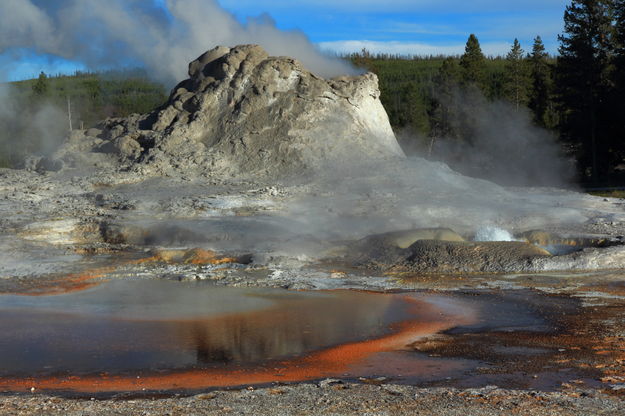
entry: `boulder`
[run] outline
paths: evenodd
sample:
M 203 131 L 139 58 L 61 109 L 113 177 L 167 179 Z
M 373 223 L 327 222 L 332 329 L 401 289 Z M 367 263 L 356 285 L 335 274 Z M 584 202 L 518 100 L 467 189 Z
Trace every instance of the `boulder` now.
M 62 170 L 64 166 L 64 161 L 54 157 L 43 156 L 29 156 L 24 160 L 23 164 L 23 168 L 27 170 L 35 171 L 39 173 L 52 172 L 56 172 Z

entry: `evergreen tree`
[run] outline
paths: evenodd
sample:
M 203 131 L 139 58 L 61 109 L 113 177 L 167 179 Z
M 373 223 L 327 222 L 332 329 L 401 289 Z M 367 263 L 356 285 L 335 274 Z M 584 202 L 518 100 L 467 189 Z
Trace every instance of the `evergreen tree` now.
M 533 113 L 535 122 L 541 127 L 554 128 L 552 102 L 552 70 L 547 60 L 548 56 L 543 43 L 541 37 L 537 36 L 534 41 L 532 52 L 529 58 L 530 62 L 530 74 L 532 87 L 529 98 L 529 107 Z
M 471 34 L 468 39 L 465 48 L 465 52 L 462 56 L 460 62 L 460 67 L 462 68 L 461 77 L 463 85 L 474 85 L 482 89 L 485 87 L 485 62 L 486 58 L 482 52 L 478 39 L 474 34 Z
M 574 0 L 566 8 L 564 18 L 564 34 L 559 37 L 560 44 L 557 68 L 557 80 L 561 114 L 561 134 L 564 139 L 579 147 L 578 161 L 585 175 L 589 174 L 594 182 L 607 175 L 610 156 L 605 120 L 609 82 L 612 26 L 611 8 L 612 0 Z
M 458 133 L 456 123 L 455 107 L 456 97 L 458 93 L 458 87 L 460 79 L 459 68 L 455 59 L 451 58 L 447 58 L 443 62 L 434 79 L 434 84 L 435 88 L 433 92 L 435 104 L 434 104 L 431 118 L 432 132 L 432 137 L 458 138 Z
M 616 86 L 624 89 L 621 91 L 625 93 L 625 0 L 614 0 L 614 41 L 613 41 L 615 48 L 615 69 L 614 73 Z
M 371 59 L 372 61 L 372 56 L 370 52 L 365 48 L 362 48 L 361 52 L 352 54 L 352 61 L 356 66 L 364 68 L 370 69 Z
M 429 135 L 431 127 L 430 124 L 427 109 L 426 97 L 419 88 L 417 84 L 413 82 L 406 86 L 404 100 L 406 107 L 405 112 L 406 124 L 412 131 L 420 136 L 425 136 Z
M 610 107 L 613 111 L 612 116 L 613 124 L 612 122 L 611 136 L 613 139 L 614 148 L 617 153 L 617 162 L 625 160 L 625 107 L 624 103 L 625 99 L 625 0 L 614 0 L 614 9 L 615 13 L 614 17 L 615 25 L 614 39 L 615 51 L 613 79 L 614 84 L 614 88 L 610 103 Z
M 614 0 L 614 34 L 615 56 L 615 66 L 616 64 L 615 73 L 616 77 L 615 78 L 618 84 L 624 88 L 625 88 L 625 63 L 625 0 Z
M 468 38 L 465 48 L 465 52 L 460 59 L 461 75 L 461 88 L 452 101 L 451 106 L 451 116 L 457 140 L 470 144 L 474 143 L 475 137 L 475 120 L 469 111 L 464 111 L 465 108 L 478 108 L 482 105 L 485 97 L 485 92 L 492 96 L 492 91 L 486 91 L 489 86 L 486 81 L 486 58 L 482 52 L 478 39 L 473 33 Z
M 33 92 L 35 95 L 40 97 L 45 96 L 48 92 L 49 87 L 47 75 L 42 71 L 39 76 L 37 81 L 33 84 L 32 88 Z
M 513 103 L 518 111 L 520 107 L 526 105 L 528 101 L 528 90 L 529 80 L 527 66 L 524 57 L 524 50 L 522 49 L 518 39 L 515 39 L 512 47 L 506 58 L 505 72 L 504 93 L 506 97 Z

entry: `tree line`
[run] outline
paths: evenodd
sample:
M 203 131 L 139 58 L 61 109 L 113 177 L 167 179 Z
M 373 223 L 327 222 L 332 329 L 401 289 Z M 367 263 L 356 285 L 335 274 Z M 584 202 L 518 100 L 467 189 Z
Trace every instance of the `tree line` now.
M 405 57 L 371 54 L 365 50 L 347 57 L 355 64 L 376 73 L 380 77 L 381 98 L 394 128 L 411 141 L 403 145 L 420 147 L 430 153 L 436 140 L 443 138 L 465 145 L 477 140 L 475 126 L 469 110 L 488 102 L 506 102 L 519 112 L 529 112 L 534 124 L 553 132 L 565 152 L 576 160 L 579 180 L 584 183 L 607 184 L 625 180 L 625 57 L 625 0 L 573 0 L 566 8 L 564 15 L 564 33 L 559 36 L 559 54 L 553 57 L 548 54 L 540 36 L 536 37 L 530 51 L 526 52 L 516 38 L 506 57 L 485 57 L 476 35 L 469 35 L 463 55 L 448 57 Z
M 147 113 L 165 101 L 167 97 L 165 87 L 149 79 L 146 72 L 140 69 L 129 69 L 127 70 L 113 70 L 99 73 L 78 71 L 72 76 L 63 75 L 51 76 L 41 72 L 37 79 L 11 83 L 18 97 L 27 104 L 34 106 L 45 104 L 52 104 L 65 107 L 66 100 L 70 100 L 77 128 L 80 124 L 89 127 L 108 117 L 124 117 L 133 113 Z
M 37 79 L 15 82 L 0 86 L 0 98 L 2 105 L 0 112 L 0 167 L 19 167 L 28 154 L 44 154 L 52 152 L 55 146 L 62 143 L 71 125 L 74 129 L 91 127 L 107 117 L 123 117 L 133 113 L 146 113 L 165 102 L 167 97 L 165 87 L 151 80 L 143 70 L 131 69 L 97 73 L 85 72 L 77 72 L 72 75 L 49 76 L 42 71 Z

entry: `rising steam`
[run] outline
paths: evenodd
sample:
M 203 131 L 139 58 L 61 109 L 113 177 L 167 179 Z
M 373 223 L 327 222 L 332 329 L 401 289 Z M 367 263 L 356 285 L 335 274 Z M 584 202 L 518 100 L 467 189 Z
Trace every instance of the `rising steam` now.
M 156 79 L 170 85 L 186 77 L 186 64 L 201 54 L 217 45 L 231 45 L 247 43 L 261 44 L 271 55 L 284 55 L 298 58 L 310 70 L 321 76 L 328 77 L 354 73 L 354 69 L 342 60 L 325 56 L 299 31 L 285 32 L 277 29 L 273 21 L 266 16 L 248 20 L 246 24 L 242 24 L 213 0 L 165 0 L 166 9 L 157 5 L 154 0 L 57 0 L 53 2 L 41 0 L 1 0 L 0 5 L 0 54 L 21 49 L 33 49 L 38 52 L 81 62 L 93 69 L 131 64 L 145 66 Z
M 8 166 L 19 165 L 28 154 L 36 154 L 42 156 L 46 156 L 52 153 L 63 141 L 67 133 L 67 116 L 55 105 L 46 101 L 28 107 L 24 101 L 29 98 L 21 95 L 7 84 L 0 84 L 0 125 L 3 130 L 0 136 L 0 166 Z
M 562 148 L 557 141 L 554 133 L 535 124 L 528 109 L 522 107 L 517 108 L 511 103 L 500 100 L 490 101 L 481 92 L 474 88 L 468 89 L 456 88 L 450 96 L 437 96 L 438 101 L 448 109 L 447 122 L 456 135 L 415 140 L 414 135 L 409 132 L 400 132 L 399 137 L 407 153 L 414 154 L 445 162 L 453 169 L 463 174 L 489 180 L 505 186 L 541 186 L 572 187 L 575 176 L 575 166 L 573 161 L 565 155 Z

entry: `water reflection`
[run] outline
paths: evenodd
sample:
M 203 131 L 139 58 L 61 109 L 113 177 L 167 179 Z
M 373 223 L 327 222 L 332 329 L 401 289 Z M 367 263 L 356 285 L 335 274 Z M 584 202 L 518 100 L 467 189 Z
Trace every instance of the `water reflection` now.
M 255 290 L 213 287 L 208 285 L 150 281 L 108 283 L 87 291 L 59 296 L 39 297 L 0 296 L 0 331 L 5 335 L 0 341 L 0 354 L 3 363 L 0 369 L 0 377 L 18 377 L 57 374 L 123 373 L 140 370 L 167 370 L 247 365 L 292 357 L 346 343 L 379 337 L 389 332 L 392 325 L 410 318 L 415 319 L 414 305 L 406 302 L 395 296 L 346 291 L 334 292 L 296 292 L 262 289 Z
M 576 314 L 577 303 L 565 298 L 538 295 L 533 291 L 471 292 L 463 294 L 441 294 L 426 292 L 379 294 L 350 291 L 314 292 L 295 292 L 282 290 L 221 288 L 200 284 L 148 281 L 120 281 L 83 291 L 56 296 L 0 296 L 0 329 L 4 335 L 0 340 L 0 391 L 10 392 L 40 391 L 101 393 L 159 391 L 185 391 L 209 388 L 314 380 L 330 377 L 350 378 L 386 376 L 403 383 L 445 383 L 452 378 L 469 386 L 502 379 L 484 377 L 477 369 L 484 368 L 483 356 L 508 361 L 512 356 L 533 362 L 538 360 L 551 370 L 555 351 L 527 349 L 535 345 L 542 347 L 545 339 L 559 327 L 557 316 Z M 420 348 L 438 340 L 430 337 L 444 330 L 448 340 L 432 350 L 447 353 L 449 358 L 435 358 Z M 528 389 L 527 376 L 505 381 Z M 492 347 L 483 350 L 484 341 Z M 556 386 L 561 378 L 552 379 Z M 570 373 L 561 376 L 570 380 Z

